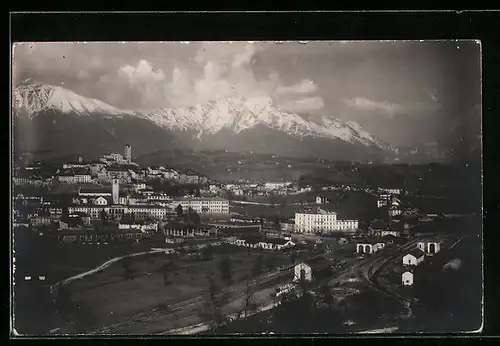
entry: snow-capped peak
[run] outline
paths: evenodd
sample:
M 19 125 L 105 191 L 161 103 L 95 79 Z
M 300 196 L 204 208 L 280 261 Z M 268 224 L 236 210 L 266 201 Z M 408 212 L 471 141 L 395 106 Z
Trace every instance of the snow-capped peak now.
M 270 98 L 260 97 L 262 98 L 225 98 L 215 102 L 211 102 L 190 107 L 174 109 L 160 109 L 153 112 L 144 112 L 141 116 L 153 122 L 163 128 L 174 130 L 193 130 L 199 139 L 205 135 L 213 135 L 222 130 L 228 130 L 236 134 L 253 128 L 259 124 L 294 136 L 304 137 L 308 136 L 322 138 L 339 139 L 347 142 L 358 143 L 368 146 L 376 146 L 383 149 L 391 148 L 377 139 L 355 122 L 346 122 L 330 117 L 321 117 L 314 121 L 307 120 L 297 114 L 274 105 Z
M 31 79 L 26 79 L 13 90 L 13 105 L 15 109 L 24 109 L 30 117 L 35 116 L 38 112 L 46 110 L 55 110 L 64 113 L 74 112 L 80 115 L 89 115 L 93 113 L 101 113 L 115 115 L 131 113 L 128 111 L 121 110 L 108 104 L 93 98 L 88 98 L 77 94 L 72 91 L 60 86 L 39 83 Z
M 13 105 L 15 109 L 22 110 L 31 118 L 35 116 L 41 111 L 52 110 L 64 113 L 74 113 L 87 116 L 94 114 L 118 116 L 127 115 L 149 120 L 163 129 L 187 131 L 192 132 L 197 138 L 201 139 L 205 136 L 214 135 L 224 130 L 236 134 L 252 129 L 258 126 L 264 126 L 292 136 L 337 139 L 352 143 L 362 144 L 366 146 L 375 146 L 385 150 L 393 150 L 390 146 L 377 139 L 355 122 L 344 122 L 336 118 L 324 116 L 307 119 L 289 110 L 283 109 L 273 103 L 272 99 L 268 97 L 233 98 L 229 97 L 193 106 L 174 109 L 160 109 L 153 111 L 130 111 L 122 110 L 96 99 L 85 97 L 63 87 L 38 83 L 32 80 L 25 80 L 13 90 Z

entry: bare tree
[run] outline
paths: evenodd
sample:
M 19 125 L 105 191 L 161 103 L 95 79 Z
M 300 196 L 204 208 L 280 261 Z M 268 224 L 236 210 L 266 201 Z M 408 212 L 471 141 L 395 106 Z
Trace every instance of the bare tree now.
M 334 297 L 327 283 L 323 283 L 319 288 L 319 291 L 314 304 L 317 307 L 323 304 L 327 306 L 330 310 L 333 307 L 334 303 Z
M 259 281 L 257 280 L 253 282 L 249 280 L 249 281 L 246 282 L 244 294 L 243 311 L 242 310 L 243 315 L 242 318 L 246 318 L 252 313 L 256 311 L 257 311 L 258 306 L 255 295 L 258 290 L 259 286 Z M 241 312 L 240 315 L 241 317 Z
M 208 292 L 206 296 L 206 299 L 199 314 L 200 318 L 208 323 L 211 331 L 214 332 L 217 328 L 223 324 L 225 320 L 224 316 L 222 312 L 222 308 L 226 301 L 224 296 L 222 293 L 220 287 L 216 283 L 213 275 L 208 275 Z

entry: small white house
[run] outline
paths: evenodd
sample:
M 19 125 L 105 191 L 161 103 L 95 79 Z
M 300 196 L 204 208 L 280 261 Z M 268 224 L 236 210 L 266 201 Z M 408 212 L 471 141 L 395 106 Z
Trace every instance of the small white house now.
M 308 265 L 305 263 L 300 263 L 294 267 L 294 277 L 293 281 L 312 281 L 312 268 Z
M 425 242 L 418 242 L 417 246 L 419 250 L 426 253 L 428 255 L 432 255 L 438 253 L 440 250 L 440 243 L 436 241 L 427 241 Z
M 331 275 L 330 271 L 331 263 L 324 257 L 320 256 L 306 261 L 298 264 L 294 268 L 294 275 L 293 282 L 307 281 L 318 280 L 323 280 Z
M 420 264 L 424 259 L 425 255 L 425 253 L 418 249 L 416 249 L 411 251 L 403 257 L 403 265 L 412 266 L 416 266 Z
M 402 274 L 402 285 L 405 286 L 412 286 L 414 282 L 414 276 L 412 272 L 407 271 Z
M 370 244 L 358 243 L 360 244 L 356 244 L 356 253 L 372 254 L 376 252 L 378 249 L 374 244 Z
M 316 199 L 316 204 L 323 204 L 328 203 L 328 201 L 325 197 L 317 196 Z

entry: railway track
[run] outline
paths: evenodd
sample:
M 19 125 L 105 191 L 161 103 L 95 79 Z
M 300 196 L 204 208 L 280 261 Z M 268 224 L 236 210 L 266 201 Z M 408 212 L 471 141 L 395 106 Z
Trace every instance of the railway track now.
M 390 290 L 382 285 L 378 280 L 377 276 L 387 263 L 400 259 L 403 254 L 403 250 L 409 250 L 421 239 L 426 237 L 422 236 L 411 241 L 410 243 L 406 244 L 399 249 L 398 254 L 393 255 L 387 258 L 380 262 L 376 262 L 371 265 L 366 272 L 363 278 L 365 283 L 373 289 L 380 293 L 381 293 L 396 300 L 408 309 L 408 315 L 411 315 L 411 311 L 410 304 L 412 299 L 406 297 Z M 462 237 L 453 244 L 450 248 L 463 239 Z

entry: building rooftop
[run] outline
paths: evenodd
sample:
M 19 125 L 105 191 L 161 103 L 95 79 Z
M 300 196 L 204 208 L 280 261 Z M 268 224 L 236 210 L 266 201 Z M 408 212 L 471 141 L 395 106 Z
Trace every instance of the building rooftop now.
M 325 257 L 321 256 L 315 258 L 304 261 L 305 265 L 306 264 L 314 270 L 324 270 L 330 268 L 331 264 Z
M 425 255 L 425 253 L 419 249 L 413 249 L 411 250 L 406 254 L 408 254 L 412 255 L 416 258 L 419 258 Z
M 219 197 L 183 197 L 179 198 L 176 198 L 175 201 L 225 201 L 230 202 L 228 201 L 230 200 Z
M 193 226 L 177 223 L 170 223 L 164 226 L 165 229 L 176 230 L 180 230 L 199 229 L 208 230 L 217 228 L 215 226 L 207 225 L 203 225 Z
M 111 188 L 97 187 L 93 188 L 81 188 L 79 192 L 80 193 L 107 193 L 111 194 L 112 193 Z
M 284 245 L 289 241 L 284 239 L 268 238 L 266 238 L 262 240 L 262 242 L 274 244 L 279 245 Z
M 314 209 L 309 209 L 305 208 L 297 213 L 298 214 L 308 214 L 325 215 L 336 215 L 337 213 L 332 211 L 328 211 L 319 207 Z

